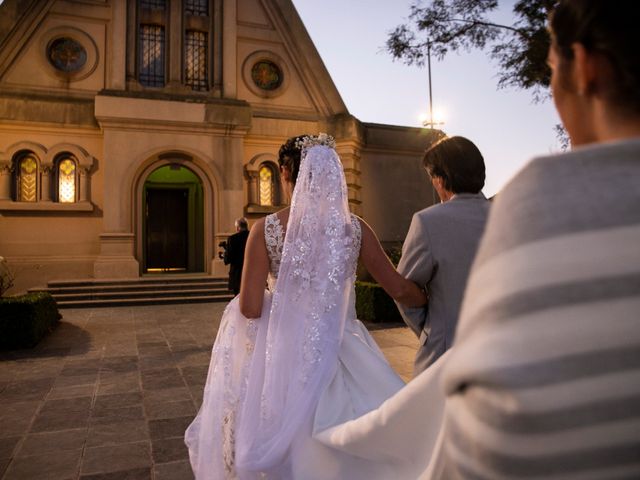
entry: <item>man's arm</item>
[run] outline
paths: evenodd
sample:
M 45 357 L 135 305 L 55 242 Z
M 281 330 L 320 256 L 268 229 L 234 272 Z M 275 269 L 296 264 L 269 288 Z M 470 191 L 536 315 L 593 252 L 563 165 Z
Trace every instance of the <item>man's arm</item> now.
M 227 265 L 235 261 L 234 257 L 235 253 L 235 247 L 236 239 L 234 234 L 228 238 L 227 247 L 224 253 L 223 259 L 226 266 Z
M 414 214 L 410 227 L 402 249 L 402 255 L 397 270 L 401 275 L 410 280 L 423 287 L 430 281 L 434 269 L 433 257 L 430 248 L 428 234 L 425 227 L 417 214 Z M 399 310 L 405 322 L 419 338 L 426 320 L 426 316 L 428 305 L 416 308 L 407 307 L 396 302 Z

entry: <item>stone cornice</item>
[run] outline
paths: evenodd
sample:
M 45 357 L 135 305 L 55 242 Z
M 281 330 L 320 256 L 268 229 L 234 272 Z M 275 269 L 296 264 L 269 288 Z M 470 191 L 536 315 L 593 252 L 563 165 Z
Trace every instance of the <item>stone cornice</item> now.
M 36 95 L 28 94 L 18 95 L 4 92 L 0 92 L 0 118 L 4 121 L 10 121 L 29 122 L 49 124 L 71 125 L 98 128 L 94 115 L 94 104 L 93 99 L 66 98 L 58 96 Z
M 244 135 L 249 129 L 251 125 L 251 106 L 246 102 L 219 100 L 189 102 L 182 98 L 178 99 L 158 97 L 153 98 L 136 96 L 106 95 L 99 94 L 95 99 L 95 116 L 102 127 L 132 129 L 186 130 L 190 131 L 218 133 L 228 135 Z

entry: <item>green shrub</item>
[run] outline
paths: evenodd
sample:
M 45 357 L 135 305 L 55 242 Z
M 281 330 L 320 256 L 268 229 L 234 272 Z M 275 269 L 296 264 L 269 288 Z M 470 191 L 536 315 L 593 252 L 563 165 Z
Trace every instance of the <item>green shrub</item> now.
M 379 323 L 396 322 L 402 322 L 402 318 L 394 302 L 381 286 L 375 283 L 357 281 L 356 284 L 356 310 L 357 318 L 364 321 Z
M 0 350 L 34 347 L 45 335 L 56 327 L 61 317 L 58 311 L 56 303 L 52 296 L 44 291 L 13 297 L 0 298 Z
M 400 246 L 396 246 L 385 248 L 385 252 L 387 256 L 394 266 L 397 267 L 401 258 L 402 254 L 402 244 L 398 245 Z

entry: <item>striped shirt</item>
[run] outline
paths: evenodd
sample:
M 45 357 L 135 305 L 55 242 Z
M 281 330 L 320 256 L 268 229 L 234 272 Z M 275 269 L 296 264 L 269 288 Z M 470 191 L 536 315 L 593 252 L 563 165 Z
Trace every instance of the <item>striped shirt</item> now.
M 497 197 L 469 279 L 453 350 L 442 375 L 446 395 L 443 453 L 438 459 L 440 479 L 545 479 L 640 478 L 640 139 L 580 148 L 566 154 L 536 159 L 521 171 Z

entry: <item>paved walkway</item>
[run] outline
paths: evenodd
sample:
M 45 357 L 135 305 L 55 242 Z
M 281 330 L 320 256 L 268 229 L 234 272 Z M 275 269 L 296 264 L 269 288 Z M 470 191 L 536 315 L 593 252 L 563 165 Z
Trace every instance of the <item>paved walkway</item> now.
M 53 479 L 112 480 L 170 480 L 193 479 L 182 434 L 200 405 L 212 344 L 225 303 L 152 307 L 63 310 L 62 324 L 35 349 L 0 354 L 0 479 L 5 480 Z M 407 381 L 411 375 L 412 359 L 418 342 L 407 328 L 389 327 L 372 332 L 391 364 Z

